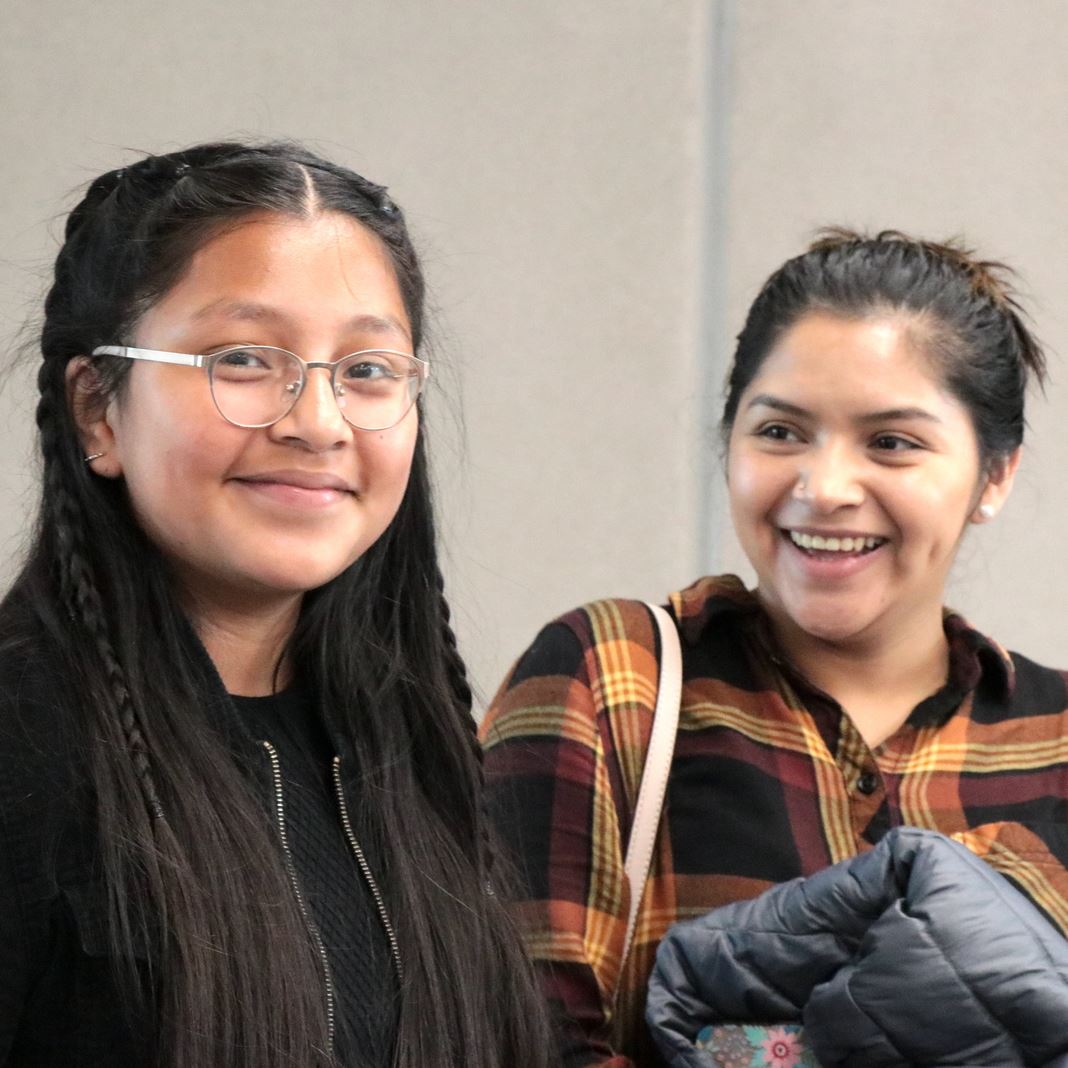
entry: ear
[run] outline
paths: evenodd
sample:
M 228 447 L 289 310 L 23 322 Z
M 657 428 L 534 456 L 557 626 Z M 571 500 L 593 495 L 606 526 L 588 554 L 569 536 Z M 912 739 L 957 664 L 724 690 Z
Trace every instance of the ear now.
M 986 475 L 984 484 L 970 519 L 974 524 L 988 522 L 996 516 L 1009 496 L 1021 458 L 1022 446 L 1003 459 L 997 461 Z
M 69 361 L 65 373 L 67 399 L 77 430 L 79 439 L 88 464 L 95 474 L 115 479 L 122 474 L 122 467 L 118 452 L 115 432 L 112 424 L 113 406 L 103 395 L 98 373 L 89 357 L 77 356 Z

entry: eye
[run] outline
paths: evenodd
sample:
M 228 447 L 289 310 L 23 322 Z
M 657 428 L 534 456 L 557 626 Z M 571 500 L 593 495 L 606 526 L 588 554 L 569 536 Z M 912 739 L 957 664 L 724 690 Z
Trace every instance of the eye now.
M 385 351 L 367 351 L 357 353 L 343 362 L 337 372 L 339 385 L 349 391 L 358 392 L 366 396 L 383 397 L 392 396 L 406 388 L 411 379 L 411 371 L 408 358 Z
M 238 368 L 257 369 L 267 366 L 262 353 L 250 348 L 237 348 L 224 351 L 218 354 L 216 365 L 231 368 Z
M 267 346 L 235 346 L 218 350 L 213 355 L 212 376 L 214 382 L 241 383 L 253 384 L 265 381 L 272 381 L 280 376 L 299 379 L 300 375 L 299 368 L 290 354 L 283 350 Z
M 776 443 L 793 443 L 801 440 L 799 433 L 794 429 L 782 423 L 769 423 L 758 428 L 754 436 Z
M 903 454 L 920 450 L 924 447 L 912 440 L 899 435 L 886 433 L 879 435 L 872 440 L 871 444 L 874 449 L 881 452 Z
M 396 378 L 400 376 L 392 366 L 383 360 L 375 359 L 365 359 L 345 367 L 344 374 L 345 379 L 371 381 Z

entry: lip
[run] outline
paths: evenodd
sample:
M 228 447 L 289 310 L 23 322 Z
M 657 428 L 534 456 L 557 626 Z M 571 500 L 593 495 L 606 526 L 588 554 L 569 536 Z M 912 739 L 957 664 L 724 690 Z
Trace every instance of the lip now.
M 331 473 L 292 469 L 283 469 L 236 476 L 231 480 L 237 485 L 253 494 L 256 498 L 289 508 L 308 509 L 326 508 L 344 500 L 359 496 L 356 487 L 342 478 Z
M 296 469 L 282 469 L 245 475 L 235 476 L 235 481 L 260 484 L 268 483 L 289 486 L 309 490 L 334 490 L 347 493 L 356 493 L 356 488 L 342 478 L 326 472 L 318 472 Z

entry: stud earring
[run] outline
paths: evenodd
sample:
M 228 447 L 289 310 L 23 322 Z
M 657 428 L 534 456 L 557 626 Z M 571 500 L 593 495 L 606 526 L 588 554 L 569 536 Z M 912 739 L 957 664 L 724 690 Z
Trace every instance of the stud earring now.
M 991 504 L 983 503 L 977 510 L 980 517 L 984 520 L 991 520 L 996 514 L 996 508 Z

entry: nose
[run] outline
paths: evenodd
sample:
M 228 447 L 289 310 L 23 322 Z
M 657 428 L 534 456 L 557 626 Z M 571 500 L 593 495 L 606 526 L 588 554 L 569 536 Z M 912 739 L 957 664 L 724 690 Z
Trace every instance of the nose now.
M 292 409 L 280 420 L 268 429 L 272 436 L 281 441 L 301 446 L 313 452 L 323 452 L 340 446 L 351 439 L 351 428 L 342 416 L 332 384 L 331 373 L 328 368 L 316 367 L 306 370 L 303 387 Z
M 829 443 L 821 447 L 807 452 L 798 473 L 798 478 L 791 495 L 819 514 L 829 514 L 843 507 L 855 507 L 863 502 L 865 494 L 859 465 L 844 446 Z

